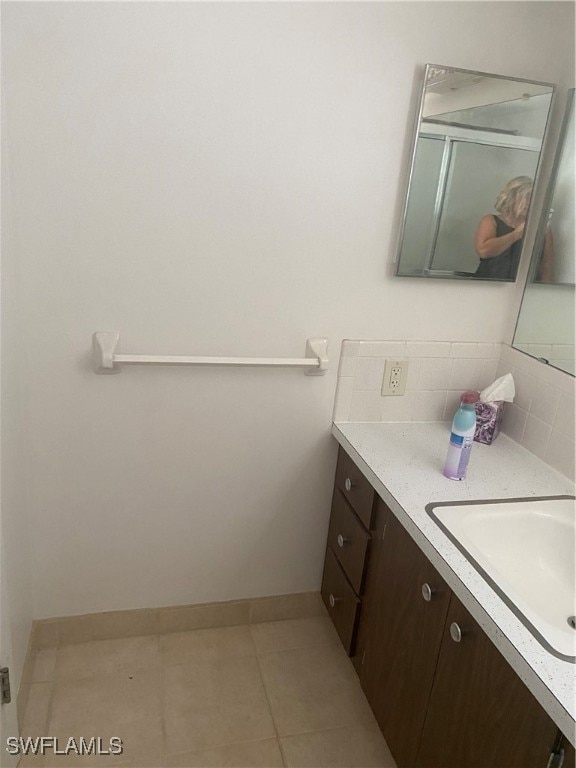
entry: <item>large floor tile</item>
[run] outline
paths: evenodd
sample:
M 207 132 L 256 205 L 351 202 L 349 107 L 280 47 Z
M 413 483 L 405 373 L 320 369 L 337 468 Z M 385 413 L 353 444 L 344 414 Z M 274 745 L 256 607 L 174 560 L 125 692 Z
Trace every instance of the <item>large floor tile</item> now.
M 38 682 L 30 685 L 26 707 L 23 720 L 21 724 L 21 735 L 25 737 L 33 737 L 46 735 L 48 722 L 49 709 L 53 692 L 53 683 L 47 682 Z
M 34 661 L 31 682 L 37 682 L 50 681 L 54 679 L 57 654 L 57 648 L 44 648 L 37 651 Z
M 89 730 L 83 728 L 74 732 L 64 731 L 56 736 L 58 740 L 57 745 L 47 748 L 43 755 L 29 755 L 22 758 L 18 768 L 87 768 L 130 765 L 136 768 L 163 768 L 165 761 L 164 742 L 161 721 L 159 717 L 154 723 L 147 720 L 126 724 L 112 729 L 108 727 L 99 729 L 101 750 L 102 754 L 97 754 L 96 739 L 90 753 L 86 750 L 89 745 L 91 736 L 87 734 Z M 105 754 L 104 750 L 110 750 L 111 743 L 110 738 L 112 734 L 121 735 L 123 749 L 120 754 Z M 83 736 L 85 740 L 84 748 L 80 740 Z
M 103 729 L 102 743 L 104 748 L 108 748 L 110 741 L 110 736 L 114 734 L 122 739 L 123 750 L 121 754 L 89 754 L 77 755 L 72 752 L 66 756 L 52 754 L 45 757 L 43 768 L 92 768 L 130 765 L 139 768 L 161 768 L 165 762 L 164 742 L 161 719 L 152 722 L 148 720 L 126 724 L 113 729 L 107 728 Z M 58 739 L 60 743 L 66 744 L 68 738 L 63 735 Z M 73 737 L 79 742 L 80 734 L 76 732 Z
M 123 674 L 57 681 L 54 685 L 48 733 L 64 743 L 71 737 L 89 739 L 94 736 L 107 741 L 112 737 L 120 737 L 124 746 L 123 754 L 115 756 L 87 756 L 81 758 L 81 765 L 117 764 L 123 761 L 139 759 L 153 766 L 165 755 L 165 744 L 160 695 L 161 679 L 158 670 L 149 670 L 131 675 Z M 62 760 L 53 755 L 46 765 L 57 765 Z M 71 763 L 66 760 L 66 765 L 73 765 L 76 759 L 73 755 Z
M 221 658 L 232 657 L 240 658 L 255 655 L 255 648 L 248 625 L 208 629 L 200 629 L 189 632 L 169 634 L 160 637 L 160 648 L 162 663 L 166 666 L 178 665 L 190 661 L 213 661 Z
M 156 669 L 129 675 L 110 675 L 98 677 L 59 681 L 55 682 L 51 710 L 50 727 L 59 729 L 83 727 L 88 726 L 93 727 L 108 723 L 119 726 L 125 723 L 160 716 L 161 710 L 159 690 L 160 686 L 160 675 Z
M 354 728 L 340 728 L 282 738 L 281 742 L 287 767 L 294 768 L 397 768 L 393 758 L 378 728 L 356 727 Z
M 194 751 L 239 742 L 269 738 L 276 736 L 256 657 L 235 658 L 227 657 L 211 661 L 197 661 L 165 668 L 163 676 L 164 692 L 164 708 L 168 753 Z
M 71 678 L 78 679 L 115 673 L 129 675 L 146 670 L 157 668 L 160 658 L 158 636 L 140 636 L 118 639 L 101 640 L 61 646 L 58 650 L 54 675 L 56 679 Z
M 228 745 L 198 752 L 175 755 L 169 755 L 167 761 L 168 768 L 282 768 L 284 765 L 278 742 L 275 738 L 259 741 Z
M 328 645 L 337 645 L 340 641 L 332 622 L 328 617 L 310 617 L 312 618 L 297 619 L 257 624 L 250 626 L 258 654 L 301 648 L 309 648 Z
M 343 726 L 372 725 L 374 720 L 350 661 L 341 647 L 326 646 L 321 648 L 299 649 L 265 654 L 259 657 L 262 673 L 274 720 L 280 736 L 290 735 Z

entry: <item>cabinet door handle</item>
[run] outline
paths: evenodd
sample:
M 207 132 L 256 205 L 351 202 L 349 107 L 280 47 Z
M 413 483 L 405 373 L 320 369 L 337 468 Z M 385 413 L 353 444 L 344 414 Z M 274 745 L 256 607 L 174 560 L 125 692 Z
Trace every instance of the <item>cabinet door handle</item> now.
M 428 602 L 432 600 L 432 597 L 435 591 L 428 583 L 423 583 L 421 590 L 423 599 Z
M 340 548 L 344 547 L 345 544 L 350 543 L 350 539 L 343 536 L 341 535 L 343 534 L 338 534 L 337 539 L 337 543 Z
M 354 482 L 351 478 L 347 477 L 344 484 L 345 486 L 346 491 L 350 491 L 356 486 L 356 482 Z
M 459 643 L 462 639 L 462 631 L 459 625 L 454 621 L 450 626 L 450 635 L 453 641 Z
M 329 596 L 329 603 L 332 608 L 334 608 L 337 603 L 341 602 L 342 598 L 338 598 L 336 597 L 331 593 Z

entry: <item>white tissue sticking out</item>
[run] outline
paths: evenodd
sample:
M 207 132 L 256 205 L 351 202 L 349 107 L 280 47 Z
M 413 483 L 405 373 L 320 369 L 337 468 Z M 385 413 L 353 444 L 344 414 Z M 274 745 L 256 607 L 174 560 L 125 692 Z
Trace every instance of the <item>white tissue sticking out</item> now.
M 512 402 L 515 396 L 515 386 L 513 377 L 510 373 L 505 375 L 497 379 L 480 393 L 480 401 L 486 403 L 500 401 Z

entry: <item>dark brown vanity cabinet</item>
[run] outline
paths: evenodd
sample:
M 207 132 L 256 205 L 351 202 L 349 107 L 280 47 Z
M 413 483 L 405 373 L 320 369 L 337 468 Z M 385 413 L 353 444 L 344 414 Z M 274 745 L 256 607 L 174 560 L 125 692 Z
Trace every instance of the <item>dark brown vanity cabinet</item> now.
M 355 666 L 370 705 L 399 768 L 546 768 L 554 750 L 560 749 L 559 730 L 468 611 L 463 606 L 385 503 L 367 492 L 365 479 L 361 496 L 370 510 L 367 527 L 353 528 L 361 520 L 339 488 L 343 476 L 341 471 L 353 462 L 340 449 L 322 592 L 330 613 Z M 574 762 L 574 749 L 564 740 L 565 768 Z M 355 477 L 357 491 L 363 482 Z M 355 519 L 348 529 L 349 514 Z
M 547 766 L 557 735 L 557 727 L 470 614 L 456 597 L 452 595 L 417 757 L 416 765 L 428 768 L 484 768 L 491 766 L 505 766 L 509 768 L 542 768 Z
M 422 731 L 451 594 L 446 584 L 382 500 L 377 499 L 376 510 L 378 537 L 375 537 L 370 566 L 366 602 L 369 613 L 361 619 L 357 665 L 363 689 L 399 767 L 414 765 L 418 744 L 418 736 Z

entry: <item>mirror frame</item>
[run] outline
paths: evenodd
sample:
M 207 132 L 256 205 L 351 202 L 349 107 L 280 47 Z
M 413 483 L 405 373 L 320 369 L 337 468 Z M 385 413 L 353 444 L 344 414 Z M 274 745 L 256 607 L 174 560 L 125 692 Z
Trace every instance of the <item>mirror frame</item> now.
M 507 280 L 499 278 L 481 278 L 464 276 L 453 274 L 408 274 L 400 273 L 402 244 L 404 239 L 410 194 L 412 188 L 416 156 L 416 151 L 425 102 L 427 77 L 430 71 L 436 69 L 451 70 L 461 73 L 503 80 L 518 82 L 551 88 L 550 103 L 541 141 L 541 145 L 534 180 L 534 189 L 536 189 L 541 175 L 542 163 L 542 154 L 549 131 L 551 116 L 557 92 L 557 84 L 516 77 L 465 69 L 457 67 L 426 63 L 421 84 L 418 110 L 412 133 L 410 149 L 410 164 L 407 183 L 405 188 L 400 225 L 394 259 L 395 268 L 394 276 L 405 278 L 447 279 L 460 281 L 465 280 L 482 284 L 493 283 L 515 284 L 518 276 L 519 267 L 513 280 Z M 529 222 L 534 210 L 534 193 L 532 195 L 525 222 Z M 519 266 L 525 257 L 526 241 L 524 240 L 519 259 Z

